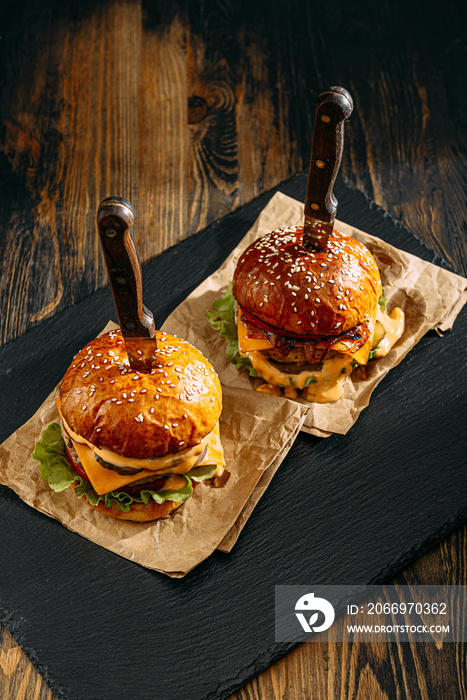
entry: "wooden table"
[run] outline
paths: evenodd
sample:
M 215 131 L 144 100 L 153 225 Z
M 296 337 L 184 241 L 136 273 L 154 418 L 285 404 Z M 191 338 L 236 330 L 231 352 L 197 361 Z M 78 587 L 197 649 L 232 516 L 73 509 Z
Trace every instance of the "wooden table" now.
M 142 260 L 148 259 L 307 167 L 316 97 L 328 85 L 344 85 L 354 96 L 355 109 L 347 128 L 342 172 L 350 184 L 363 192 L 451 264 L 458 274 L 467 274 L 465 145 L 467 104 L 463 84 L 467 56 L 461 0 L 419 3 L 403 0 L 351 3 L 338 0 L 331 6 L 295 0 L 269 2 L 110 0 L 74 2 L 67 0 L 22 0 L 2 6 L 0 32 L 2 50 L 0 180 L 0 342 L 5 343 L 107 283 L 94 228 L 97 203 L 111 193 L 127 197 L 137 209 L 136 239 Z M 464 645 L 304 644 L 234 695 L 237 699 L 388 698 L 467 698 L 466 650 Z M 399 580 L 408 582 L 466 584 L 466 527 L 457 531 L 404 571 Z M 52 700 L 51 692 L 4 627 L 0 629 L 0 694 L 1 698 Z

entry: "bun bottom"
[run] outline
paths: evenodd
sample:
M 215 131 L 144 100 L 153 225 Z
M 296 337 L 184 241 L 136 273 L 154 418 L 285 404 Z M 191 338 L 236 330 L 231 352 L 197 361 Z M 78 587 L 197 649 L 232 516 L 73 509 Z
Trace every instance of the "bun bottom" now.
M 180 507 L 183 503 L 168 500 L 160 504 L 152 500 L 147 506 L 143 503 L 134 503 L 128 512 L 121 511 L 113 502 L 110 507 L 106 507 L 104 503 L 100 502 L 97 506 L 91 505 L 84 494 L 80 499 L 88 506 L 93 509 L 102 514 L 122 520 L 126 520 L 138 522 L 146 522 L 166 518 L 170 516 L 173 511 Z M 193 490 L 198 484 L 193 481 Z M 74 490 L 75 484 L 71 484 L 71 488 Z

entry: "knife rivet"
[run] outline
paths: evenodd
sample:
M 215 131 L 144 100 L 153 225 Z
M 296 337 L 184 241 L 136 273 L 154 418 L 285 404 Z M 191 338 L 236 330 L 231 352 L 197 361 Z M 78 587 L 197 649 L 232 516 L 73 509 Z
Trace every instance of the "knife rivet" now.
M 116 232 L 115 230 L 111 228 L 107 228 L 104 232 L 107 237 L 109 238 L 113 238 L 116 236 Z
M 135 324 L 131 322 L 127 322 L 125 325 L 126 328 L 130 330 L 133 330 L 135 328 Z
M 313 203 L 312 202 L 311 207 L 314 211 L 318 211 L 319 209 L 319 205 L 315 203 Z
M 122 285 L 126 284 L 127 281 L 126 280 L 124 277 L 117 277 L 116 280 L 118 284 Z
M 321 160 L 317 160 L 315 164 L 316 164 L 317 167 L 322 169 L 323 168 L 325 167 L 325 162 Z
M 331 119 L 328 115 L 323 115 L 325 114 L 321 115 L 321 120 L 326 123 L 328 123 L 332 120 Z

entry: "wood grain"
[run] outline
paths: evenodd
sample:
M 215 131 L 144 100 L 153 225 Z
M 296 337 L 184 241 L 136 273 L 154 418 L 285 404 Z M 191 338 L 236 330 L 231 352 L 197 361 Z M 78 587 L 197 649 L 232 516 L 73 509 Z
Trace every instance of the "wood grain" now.
M 98 201 L 112 194 L 122 195 L 135 205 L 137 242 L 143 262 L 308 166 L 315 100 L 321 90 L 331 84 L 344 84 L 355 98 L 355 110 L 347 129 L 342 173 L 355 185 L 451 262 L 458 272 L 466 271 L 465 204 L 466 143 L 465 94 L 460 88 L 465 45 L 460 0 L 444 3 L 442 14 L 434 3 L 425 4 L 423 13 L 401 0 L 337 5 L 325 9 L 295 0 L 251 3 L 207 0 L 201 3 L 131 0 L 102 0 L 98 3 L 51 0 L 45 8 L 36 0 L 25 0 L 17 7 L 8 3 L 3 9 L 2 67 L 0 113 L 2 132 L 0 147 L 0 342 L 11 340 L 46 317 L 73 303 L 107 283 L 94 226 Z
M 0 694 L 3 700 L 54 700 L 54 697 L 43 678 L 34 667 L 8 631 L 1 625 L 0 630 Z

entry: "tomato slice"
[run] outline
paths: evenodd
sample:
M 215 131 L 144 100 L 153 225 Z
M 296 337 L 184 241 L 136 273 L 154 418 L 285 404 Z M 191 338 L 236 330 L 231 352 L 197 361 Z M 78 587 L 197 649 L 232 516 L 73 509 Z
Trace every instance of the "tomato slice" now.
M 66 452 L 67 458 L 70 464 L 76 473 L 82 478 L 89 482 L 90 481 L 83 467 L 79 463 L 74 460 L 68 447 L 66 444 Z

